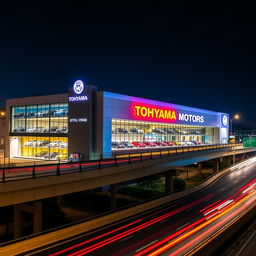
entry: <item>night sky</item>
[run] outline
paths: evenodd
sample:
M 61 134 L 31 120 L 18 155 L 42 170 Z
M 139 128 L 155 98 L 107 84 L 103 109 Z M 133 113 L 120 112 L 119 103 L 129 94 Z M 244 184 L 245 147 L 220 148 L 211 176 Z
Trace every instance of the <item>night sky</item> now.
M 219 5 L 215 1 L 197 5 L 192 1 L 178 1 L 179 5 L 161 5 L 156 1 L 136 1 L 138 4 L 125 4 L 114 3 L 94 1 L 84 2 L 84 5 L 62 4 L 20 6 L 0 7 L 0 46 L 1 52 L 0 65 L 1 105 L 5 98 L 65 93 L 76 79 L 83 79 L 89 84 L 97 85 L 99 89 L 190 106 L 225 112 L 232 114 L 241 113 L 240 123 L 256 125 L 255 99 L 256 91 L 256 63 L 255 9 L 244 1 L 239 4 L 232 2 Z

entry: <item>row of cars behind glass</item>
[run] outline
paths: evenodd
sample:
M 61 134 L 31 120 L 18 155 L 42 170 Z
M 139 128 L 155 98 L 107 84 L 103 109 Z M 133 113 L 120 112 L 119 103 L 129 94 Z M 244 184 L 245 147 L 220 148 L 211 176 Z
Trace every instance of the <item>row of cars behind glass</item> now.
M 68 143 L 67 142 L 63 142 L 60 140 L 53 141 L 45 140 L 30 140 L 24 143 L 25 148 L 26 147 L 45 147 L 43 148 L 49 147 L 62 148 L 66 148 L 68 147 Z
M 24 112 L 20 112 L 13 115 L 14 118 L 28 118 L 43 117 L 47 117 L 51 116 L 56 117 L 63 117 L 68 115 L 68 110 L 64 109 L 61 109 L 57 110 L 49 110 L 41 111 L 35 112 L 37 111 L 27 113 L 27 114 Z
M 68 155 L 67 153 L 63 153 L 61 154 L 57 152 L 51 152 L 51 153 L 48 151 L 42 151 L 34 155 L 35 159 L 36 158 L 48 160 L 66 160 L 68 159 Z
M 13 132 L 16 133 L 26 133 L 24 132 L 31 133 L 68 133 L 68 128 L 66 127 L 51 126 L 50 128 L 40 127 L 27 127 L 25 130 L 25 127 L 20 127 L 13 129 Z
M 144 142 L 137 141 L 131 142 L 125 141 L 121 141 L 123 142 L 112 142 L 112 147 L 113 149 L 136 148 L 156 147 L 160 147 L 177 146 L 190 146 L 201 145 L 202 143 L 198 141 L 186 141 L 182 142 L 172 141 L 142 141 Z
M 123 128 L 116 128 L 111 132 L 114 134 L 127 134 L 131 133 L 140 134 L 150 133 L 157 134 L 184 134 L 182 135 L 189 134 L 201 134 L 203 133 L 202 130 L 193 129 L 187 130 L 180 130 L 176 128 L 158 128 L 148 129 L 142 128 L 144 129 L 135 128 L 131 128 L 129 131 Z

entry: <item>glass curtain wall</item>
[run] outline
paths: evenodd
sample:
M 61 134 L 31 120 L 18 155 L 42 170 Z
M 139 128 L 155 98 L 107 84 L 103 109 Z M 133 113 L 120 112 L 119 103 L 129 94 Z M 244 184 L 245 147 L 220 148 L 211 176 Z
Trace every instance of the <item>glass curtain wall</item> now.
M 68 134 L 68 103 L 60 103 L 58 104 L 44 104 L 40 105 L 18 106 L 12 107 L 11 124 L 11 132 L 14 133 L 43 133 L 41 134 L 50 133 L 55 133 Z
M 137 144 L 133 142 L 165 142 L 165 143 L 172 142 L 167 145 L 199 145 L 205 143 L 214 143 L 214 128 L 208 127 L 188 125 L 180 125 L 165 123 L 134 121 L 118 119 L 112 119 L 112 148 L 125 148 L 123 147 L 118 147 L 118 143 L 123 143 L 125 146 L 125 142 L 132 143 L 134 147 L 137 147 Z M 158 144 L 158 145 L 162 146 L 165 144 Z
M 67 150 L 68 144 L 68 139 L 65 137 L 37 137 L 23 136 L 17 138 L 20 145 L 20 151 L 17 156 L 18 157 L 34 158 L 38 159 L 49 160 L 62 160 L 64 161 L 68 159 L 68 154 Z
M 68 140 L 67 136 L 68 130 L 68 103 L 59 103 L 57 104 L 42 104 L 38 105 L 16 106 L 11 108 L 11 133 L 25 135 L 17 137 L 17 143 L 15 147 L 15 157 L 22 157 L 49 160 L 62 160 L 64 161 L 68 159 Z

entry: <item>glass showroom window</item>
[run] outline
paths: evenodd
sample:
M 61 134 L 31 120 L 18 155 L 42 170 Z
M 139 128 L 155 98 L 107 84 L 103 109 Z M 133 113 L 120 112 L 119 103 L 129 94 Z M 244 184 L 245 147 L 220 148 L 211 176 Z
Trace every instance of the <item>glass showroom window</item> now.
M 27 121 L 26 119 L 26 132 L 29 133 L 34 133 L 38 132 L 37 121 L 37 106 L 35 105 L 31 106 L 27 106 L 26 117 Z
M 49 133 L 49 117 L 50 105 L 48 104 L 44 104 L 42 105 L 38 105 L 37 122 L 38 132 L 41 133 L 39 132 L 45 133 Z
M 15 107 L 12 107 L 12 111 L 11 120 L 12 120 L 11 127 L 12 128 L 11 131 L 15 133 L 25 133 L 25 129 L 26 125 L 25 120 L 26 111 L 26 107 L 24 106 L 19 106 Z
M 179 125 L 166 123 L 146 122 L 115 119 L 112 120 L 112 148 L 124 148 L 124 145 L 130 145 L 123 142 L 129 142 L 133 144 L 138 144 L 138 142 L 166 142 L 164 143 L 172 142 L 176 145 L 198 145 L 201 143 L 213 143 L 213 128 L 206 128 L 201 126 L 185 125 Z
M 51 137 L 32 137 L 26 136 L 22 137 L 21 138 L 21 156 L 24 157 L 39 159 L 46 160 L 55 160 L 66 161 L 68 158 L 68 151 L 67 153 L 68 142 L 67 138 Z
M 64 103 L 59 103 L 61 104 L 51 104 L 51 108 L 50 125 L 50 133 L 67 133 L 68 131 L 68 117 L 67 119 L 68 111 L 68 105 Z

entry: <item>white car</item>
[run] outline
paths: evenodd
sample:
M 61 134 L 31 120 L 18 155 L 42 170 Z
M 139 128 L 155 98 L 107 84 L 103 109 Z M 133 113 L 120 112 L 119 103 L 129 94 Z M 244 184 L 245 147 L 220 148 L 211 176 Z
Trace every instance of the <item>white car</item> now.
M 63 142 L 61 141 L 52 141 L 54 142 L 50 142 L 49 145 L 51 147 L 58 147 L 59 144 Z
M 24 146 L 37 146 L 37 141 L 35 140 L 30 140 L 32 141 L 28 141 L 24 143 Z
M 37 128 L 35 127 L 31 127 L 27 128 L 26 132 L 31 133 L 35 133 L 37 130 Z
M 68 147 L 68 143 L 67 142 L 63 142 L 59 144 L 59 147 L 62 148 L 67 148 Z

